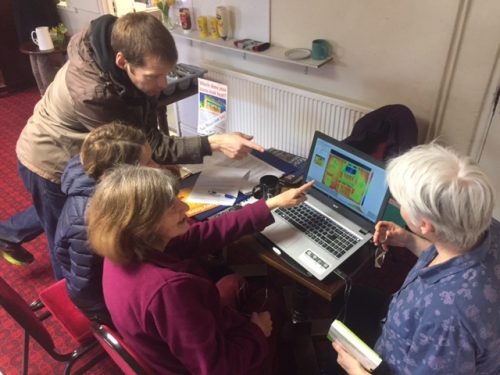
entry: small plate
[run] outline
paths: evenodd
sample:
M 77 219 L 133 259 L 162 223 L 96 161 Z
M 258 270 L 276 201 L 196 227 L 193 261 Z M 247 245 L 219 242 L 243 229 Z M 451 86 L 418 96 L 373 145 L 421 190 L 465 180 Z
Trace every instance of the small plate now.
M 311 50 L 306 48 L 293 48 L 295 49 L 290 49 L 286 51 L 285 50 L 285 55 L 288 59 L 295 60 L 300 60 L 304 59 L 309 58 L 311 54 Z

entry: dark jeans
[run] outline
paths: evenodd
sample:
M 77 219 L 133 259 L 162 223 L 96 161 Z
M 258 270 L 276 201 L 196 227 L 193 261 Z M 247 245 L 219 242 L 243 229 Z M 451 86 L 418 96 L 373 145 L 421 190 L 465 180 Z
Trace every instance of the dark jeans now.
M 66 199 L 66 195 L 62 193 L 61 186 L 37 175 L 29 170 L 18 161 L 18 170 L 25 186 L 31 194 L 34 207 L 40 223 L 47 237 L 50 257 L 56 281 L 63 278 L 62 272 L 54 250 L 54 238 L 58 220 Z
M 0 239 L 17 244 L 21 244 L 24 242 L 28 242 L 35 238 L 43 232 L 43 229 L 35 209 L 32 205 L 26 209 L 17 213 L 5 221 L 0 222 Z

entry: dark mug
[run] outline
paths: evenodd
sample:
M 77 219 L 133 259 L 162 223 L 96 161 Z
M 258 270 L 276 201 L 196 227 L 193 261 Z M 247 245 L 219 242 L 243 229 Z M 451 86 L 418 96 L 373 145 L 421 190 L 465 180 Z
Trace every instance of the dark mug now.
M 266 200 L 280 193 L 281 188 L 279 182 L 279 178 L 273 175 L 264 175 L 259 179 L 259 184 L 254 187 L 252 191 L 253 196 L 258 199 L 263 198 Z

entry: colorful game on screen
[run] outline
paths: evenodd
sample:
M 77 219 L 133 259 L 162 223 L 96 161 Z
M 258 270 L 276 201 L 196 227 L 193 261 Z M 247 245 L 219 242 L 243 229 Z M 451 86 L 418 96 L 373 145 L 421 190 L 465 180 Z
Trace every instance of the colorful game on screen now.
M 355 205 L 359 211 L 361 205 L 363 204 L 371 177 L 371 170 L 368 168 L 356 162 L 344 159 L 332 150 L 324 173 L 322 181 L 324 185 L 336 191 L 342 196 Z
M 386 186 L 384 169 L 365 157 L 361 157 L 324 139 L 316 138 L 312 148 L 312 157 L 306 175 L 306 180 L 316 180 L 315 188 L 372 222 L 376 220 L 380 208 L 384 201 Z

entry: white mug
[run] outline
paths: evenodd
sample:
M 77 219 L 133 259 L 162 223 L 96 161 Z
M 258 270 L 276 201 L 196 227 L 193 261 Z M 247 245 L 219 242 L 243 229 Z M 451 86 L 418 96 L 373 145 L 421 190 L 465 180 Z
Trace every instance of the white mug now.
M 49 29 L 48 26 L 40 26 L 35 29 L 35 31 L 32 31 L 31 34 L 32 41 L 37 45 L 40 51 L 49 51 L 54 49 L 54 46 L 51 38 L 49 33 Z

